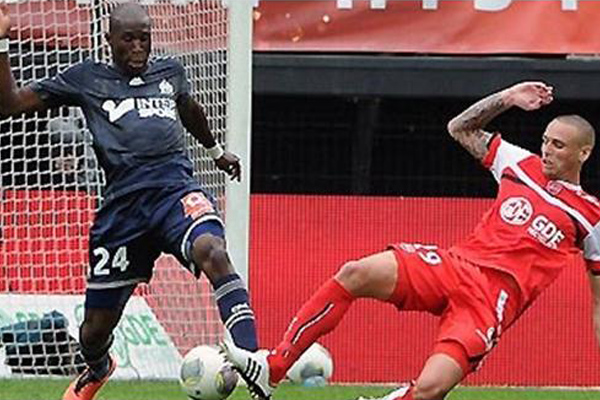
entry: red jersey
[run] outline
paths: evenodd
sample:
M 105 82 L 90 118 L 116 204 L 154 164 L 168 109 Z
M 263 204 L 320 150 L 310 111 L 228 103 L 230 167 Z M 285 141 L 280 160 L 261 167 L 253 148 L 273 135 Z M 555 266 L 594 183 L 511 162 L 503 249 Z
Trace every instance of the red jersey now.
M 567 182 L 548 179 L 543 173 L 541 158 L 535 154 L 502 140 L 498 134 L 492 141 L 483 163 L 492 173 L 499 184 L 498 195 L 492 207 L 485 214 L 473 233 L 462 242 L 452 247 L 449 252 L 479 265 L 507 272 L 514 277 L 522 293 L 523 306 L 529 305 L 548 285 L 554 281 L 573 256 L 584 258 L 587 266 L 593 273 L 600 273 L 600 201 L 584 192 L 581 187 Z

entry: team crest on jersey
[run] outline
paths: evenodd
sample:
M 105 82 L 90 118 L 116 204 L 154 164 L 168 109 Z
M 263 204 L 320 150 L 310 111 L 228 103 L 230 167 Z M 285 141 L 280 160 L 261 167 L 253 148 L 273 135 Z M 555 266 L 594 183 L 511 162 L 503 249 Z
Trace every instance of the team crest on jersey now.
M 159 85 L 159 89 L 161 94 L 167 95 L 171 95 L 174 93 L 174 89 L 172 85 L 166 80 L 162 80 L 162 81 Z
M 520 226 L 525 224 L 529 221 L 533 214 L 533 208 L 529 200 L 523 197 L 512 197 L 505 200 L 500 207 L 500 215 L 503 221 L 509 224 Z
M 561 183 L 556 181 L 549 181 L 546 185 L 546 190 L 551 194 L 555 196 L 559 194 L 562 191 L 563 187 Z
M 215 212 L 214 208 L 211 202 L 206 198 L 202 192 L 193 192 L 188 194 L 184 197 L 181 200 L 183 206 L 183 210 L 186 217 L 190 217 L 194 220 L 200 217 L 205 214 Z

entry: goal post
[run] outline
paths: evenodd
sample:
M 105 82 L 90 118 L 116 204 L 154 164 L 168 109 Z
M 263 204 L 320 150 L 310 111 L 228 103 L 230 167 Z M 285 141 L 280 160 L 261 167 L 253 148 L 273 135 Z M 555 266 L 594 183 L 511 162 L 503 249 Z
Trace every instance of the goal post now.
M 251 155 L 251 103 L 252 81 L 252 16 L 253 0 L 229 0 L 227 4 L 230 10 L 229 31 L 229 65 L 228 84 L 230 96 L 229 100 L 227 149 L 240 157 L 242 164 L 242 180 L 238 183 L 231 183 L 227 186 L 226 207 L 227 228 L 226 232 L 229 250 L 233 263 L 249 285 L 249 234 Z
M 94 213 L 102 202 L 102 189 L 105 179 L 92 150 L 93 140 L 78 109 L 66 108 L 0 120 L 0 279 L 0 379 L 36 375 L 40 376 L 73 374 L 82 364 L 73 349 L 82 317 L 82 305 L 88 261 L 88 236 Z M 244 277 L 248 277 L 248 244 L 250 169 L 250 129 L 252 0 L 139 0 L 153 19 L 153 54 L 174 56 L 182 62 L 191 84 L 192 95 L 203 105 L 216 140 L 240 156 L 243 167 L 243 182 L 230 182 L 225 174 L 215 169 L 213 161 L 191 135 L 187 135 L 188 152 L 195 166 L 195 174 L 203 185 L 216 199 L 225 216 L 228 246 L 233 262 Z M 181 356 L 195 345 L 217 343 L 224 334 L 210 285 L 204 276 L 199 282 L 180 267 L 172 256 L 163 256 L 157 261 L 152 282 L 133 297 L 117 330 L 113 348 L 120 366 L 114 377 L 125 378 L 175 379 Z M 110 11 L 123 0 L 45 0 L 9 1 L 12 22 L 9 58 L 18 86 L 48 77 L 90 57 L 102 61 L 108 61 L 108 47 L 104 38 Z M 38 326 L 39 342 L 17 343 L 15 338 L 29 326 Z

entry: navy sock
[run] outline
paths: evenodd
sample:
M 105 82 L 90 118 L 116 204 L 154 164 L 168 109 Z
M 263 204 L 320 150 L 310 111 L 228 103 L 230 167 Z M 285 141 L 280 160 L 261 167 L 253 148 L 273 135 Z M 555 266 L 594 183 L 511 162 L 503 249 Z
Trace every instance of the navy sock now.
M 240 347 L 250 351 L 256 351 L 258 347 L 255 324 L 254 314 L 250 305 L 248 293 L 244 283 L 239 275 L 235 274 L 231 274 L 214 282 L 213 287 L 215 292 L 215 296 L 220 315 L 225 327 L 231 335 L 235 344 Z

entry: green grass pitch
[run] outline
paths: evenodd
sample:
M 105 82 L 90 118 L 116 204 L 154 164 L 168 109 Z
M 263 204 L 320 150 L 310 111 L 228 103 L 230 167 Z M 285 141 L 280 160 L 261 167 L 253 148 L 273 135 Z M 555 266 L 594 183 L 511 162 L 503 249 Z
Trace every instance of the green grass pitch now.
M 448 400 L 586 400 L 600 400 L 600 392 L 594 391 L 567 391 L 496 389 L 462 388 L 456 390 L 449 396 Z M 112 381 L 98 394 L 97 400 L 186 400 L 186 396 L 181 391 L 176 382 L 134 382 Z M 292 385 L 282 385 L 274 396 L 274 400 L 353 400 L 360 396 L 380 396 L 390 391 L 391 387 L 371 386 L 341 386 L 333 385 L 322 388 L 308 388 Z M 48 380 L 40 379 L 14 380 L 0 379 L 0 400 L 59 400 L 69 382 L 65 380 Z M 238 388 L 228 400 L 249 400 L 249 396 L 244 388 Z

